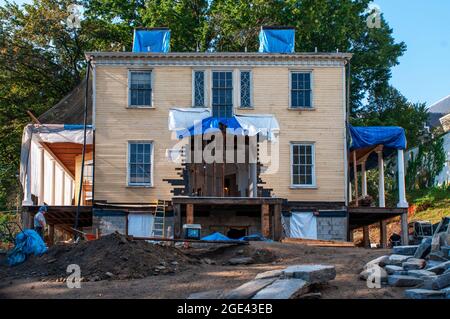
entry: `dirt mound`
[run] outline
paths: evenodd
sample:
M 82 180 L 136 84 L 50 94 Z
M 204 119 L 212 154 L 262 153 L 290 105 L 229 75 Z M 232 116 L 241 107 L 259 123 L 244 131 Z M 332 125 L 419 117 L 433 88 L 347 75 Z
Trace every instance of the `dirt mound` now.
M 142 241 L 128 240 L 126 236 L 115 233 L 102 237 L 98 240 L 69 245 L 56 245 L 50 248 L 48 252 L 41 257 L 30 256 L 26 262 L 14 267 L 6 269 L 7 277 L 40 277 L 65 278 L 69 275 L 66 271 L 68 265 L 75 264 L 80 266 L 82 279 L 89 281 L 96 281 L 106 279 L 118 279 L 141 278 L 152 275 L 167 274 L 173 274 L 185 268 L 195 261 L 184 254 L 176 248 Z

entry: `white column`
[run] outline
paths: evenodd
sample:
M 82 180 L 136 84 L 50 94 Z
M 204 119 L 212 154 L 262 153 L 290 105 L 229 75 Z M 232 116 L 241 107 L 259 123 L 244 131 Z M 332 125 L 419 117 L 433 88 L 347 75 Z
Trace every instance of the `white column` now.
M 61 171 L 61 190 L 60 205 L 63 206 L 65 205 L 65 175 L 66 175 L 64 170 L 62 168 Z
M 362 196 L 365 197 L 367 196 L 367 180 L 366 167 L 366 163 L 365 161 L 361 163 L 361 167 L 362 185 Z
M 352 184 L 350 181 L 348 184 L 348 192 L 349 190 L 348 199 L 350 203 L 352 200 Z
M 73 194 L 74 196 L 73 191 L 73 182 L 74 184 L 73 180 L 70 180 L 69 187 L 69 196 L 68 205 L 71 206 L 72 204 Z
M 28 161 L 26 171 L 25 181 L 24 194 L 24 198 L 22 202 L 23 207 L 24 206 L 32 206 L 33 204 L 31 195 L 31 149 L 30 147 Z
M 49 205 L 55 205 L 55 189 L 56 185 L 55 174 L 55 161 L 52 157 L 51 159 L 51 169 L 50 173 L 51 185 L 50 200 Z
M 378 159 L 379 179 L 379 183 L 378 187 L 379 191 L 379 207 L 385 207 L 385 196 L 384 177 L 384 171 L 383 152 L 381 151 L 377 151 L 378 155 Z
M 44 148 L 41 146 L 39 146 L 39 161 L 38 182 L 39 180 L 38 187 L 38 202 L 39 206 L 44 204 L 45 180 L 44 176 L 45 164 Z
M 397 152 L 398 177 L 399 199 L 399 201 L 397 205 L 399 207 L 406 208 L 408 207 L 408 203 L 406 199 L 405 182 L 404 160 L 404 151 L 400 149 Z
M 257 164 L 255 163 L 250 163 L 249 166 L 250 166 L 249 175 L 249 185 L 250 197 L 257 197 Z

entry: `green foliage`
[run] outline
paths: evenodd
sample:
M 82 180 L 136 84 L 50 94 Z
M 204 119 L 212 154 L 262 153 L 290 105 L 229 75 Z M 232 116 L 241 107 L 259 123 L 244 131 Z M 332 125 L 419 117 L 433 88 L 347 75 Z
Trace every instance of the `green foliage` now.
M 430 140 L 428 140 L 418 146 L 417 152 L 413 151 L 410 152 L 410 158 L 408 161 L 406 176 L 406 186 L 408 190 L 423 189 L 428 188 L 433 186 L 436 178 L 444 167 L 446 159 L 445 151 L 443 145 L 444 141 L 442 137 L 438 137 Z
M 450 185 L 444 185 L 423 189 L 415 190 L 408 192 L 408 201 L 412 204 L 416 205 L 416 212 L 413 217 L 413 220 L 428 220 L 434 223 L 439 222 L 442 218 L 446 216 L 450 216 Z

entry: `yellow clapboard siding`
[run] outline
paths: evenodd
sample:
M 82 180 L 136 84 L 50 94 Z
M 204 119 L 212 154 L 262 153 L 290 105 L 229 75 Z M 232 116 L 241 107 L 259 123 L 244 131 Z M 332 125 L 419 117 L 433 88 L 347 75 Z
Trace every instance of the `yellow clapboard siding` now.
M 113 202 L 147 202 L 156 198 L 171 199 L 173 187 L 162 179 L 180 178 L 175 169 L 179 165 L 169 162 L 166 158 L 166 150 L 172 148 L 177 141 L 172 139 L 167 127 L 169 107 L 190 107 L 192 103 L 192 68 L 187 66 L 173 67 L 153 67 L 153 109 L 127 109 L 128 97 L 128 69 L 124 67 L 96 66 L 96 98 L 95 121 L 96 131 L 95 168 L 95 199 Z M 322 67 L 313 69 L 313 95 L 314 111 L 289 110 L 289 67 L 264 67 L 252 67 L 254 110 L 234 109 L 237 114 L 274 114 L 280 124 L 278 173 L 274 174 L 260 174 L 266 188 L 272 188 L 274 195 L 296 201 L 344 201 L 345 186 L 344 161 L 344 132 L 343 69 L 336 67 Z M 153 187 L 127 187 L 127 149 L 129 140 L 148 140 L 154 142 Z M 315 142 L 316 173 L 317 189 L 292 189 L 290 171 L 290 145 L 292 141 Z

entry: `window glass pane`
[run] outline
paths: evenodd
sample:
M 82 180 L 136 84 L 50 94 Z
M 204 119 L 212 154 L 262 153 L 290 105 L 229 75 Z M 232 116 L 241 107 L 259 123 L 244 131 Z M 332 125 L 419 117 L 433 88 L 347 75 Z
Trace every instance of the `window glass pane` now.
M 241 103 L 241 107 L 250 107 L 251 105 L 251 75 L 249 71 L 243 71 L 242 73 L 241 71 L 240 85 L 241 93 L 240 91 Z
M 129 91 L 130 99 L 130 106 L 151 106 L 151 91 L 152 93 L 151 84 L 151 72 L 130 72 L 130 93 Z
M 195 71 L 194 74 L 194 106 L 197 107 L 204 107 L 205 103 L 204 84 L 204 71 Z
M 143 142 L 129 142 L 129 164 L 128 162 L 129 169 L 129 184 L 142 184 L 149 185 L 151 182 L 151 156 L 152 144 Z
M 232 72 L 226 71 L 213 71 L 212 103 L 213 116 L 218 117 L 231 117 L 232 115 L 233 101 Z
M 313 158 L 313 146 L 309 144 L 293 144 L 292 147 L 292 181 L 294 185 L 313 185 L 314 167 Z
M 311 74 L 307 72 L 292 72 L 291 75 L 291 108 L 302 107 L 312 107 L 311 100 Z

